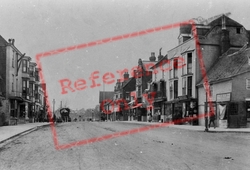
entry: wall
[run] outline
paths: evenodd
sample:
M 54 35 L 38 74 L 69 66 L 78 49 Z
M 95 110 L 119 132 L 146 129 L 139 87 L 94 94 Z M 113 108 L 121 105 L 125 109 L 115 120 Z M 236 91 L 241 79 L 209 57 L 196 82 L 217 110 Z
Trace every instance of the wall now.
M 201 56 L 199 56 L 196 54 L 197 55 L 196 62 L 195 60 L 197 68 L 196 73 L 196 83 L 198 83 L 204 78 L 203 74 L 201 70 L 201 64 L 204 64 L 206 70 L 205 75 L 213 65 L 217 59 L 220 55 L 220 46 L 208 45 L 200 45 L 201 52 L 202 52 Z M 202 59 L 199 58 L 201 57 Z M 203 63 L 200 63 L 201 62 Z
M 232 83 L 233 81 L 232 86 L 233 89 L 232 94 L 232 101 L 245 101 L 245 98 L 250 97 L 250 90 L 246 90 L 246 79 L 250 79 L 250 72 L 248 72 L 243 74 L 236 76 L 238 77 L 234 77 Z
M 6 82 L 5 84 L 6 80 L 6 51 L 5 47 L 1 46 L 0 47 L 0 75 L 2 78 L 2 80 L 0 80 L 2 88 L 1 89 L 3 93 L 4 96 L 6 92 Z
M 243 74 L 236 76 L 238 77 L 234 77 L 232 85 L 233 89 L 232 94 L 232 101 L 237 102 L 238 104 L 238 111 L 239 115 L 243 115 L 243 117 L 246 113 L 246 109 L 245 100 L 246 98 L 250 98 L 250 90 L 247 90 L 246 87 L 246 79 L 250 79 L 250 72 L 248 72 Z

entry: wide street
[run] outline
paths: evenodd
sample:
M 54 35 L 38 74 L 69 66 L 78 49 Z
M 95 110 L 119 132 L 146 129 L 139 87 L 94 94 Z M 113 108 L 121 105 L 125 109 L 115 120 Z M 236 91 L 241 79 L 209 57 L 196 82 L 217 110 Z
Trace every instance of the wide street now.
M 170 169 L 182 170 L 190 169 L 194 170 L 207 169 L 219 170 L 226 169 L 250 169 L 250 133 L 209 133 L 192 131 L 170 127 L 163 127 L 147 131 L 114 138 L 61 150 L 56 150 L 54 145 L 50 126 L 39 129 L 33 132 L 19 138 L 0 148 L 0 170 L 19 170 L 51 169 L 92 170 L 97 170 L 101 169 L 106 170 L 129 169 L 127 170 L 146 169 L 151 170 Z M 70 123 L 61 123 L 56 125 L 56 131 L 58 135 L 59 144 L 65 144 L 94 137 L 98 137 L 116 132 L 143 127 L 143 124 L 120 122 L 72 122 Z

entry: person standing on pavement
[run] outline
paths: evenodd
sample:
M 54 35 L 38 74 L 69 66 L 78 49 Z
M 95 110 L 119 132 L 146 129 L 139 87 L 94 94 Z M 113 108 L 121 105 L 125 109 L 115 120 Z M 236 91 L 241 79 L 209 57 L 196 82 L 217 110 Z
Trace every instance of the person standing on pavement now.
M 152 115 L 150 111 L 148 115 L 149 116 L 148 119 L 149 122 L 152 122 Z
M 216 113 L 212 112 L 212 110 L 210 110 L 209 119 L 209 129 L 212 122 L 215 130 L 216 127 L 215 122 L 215 114 Z

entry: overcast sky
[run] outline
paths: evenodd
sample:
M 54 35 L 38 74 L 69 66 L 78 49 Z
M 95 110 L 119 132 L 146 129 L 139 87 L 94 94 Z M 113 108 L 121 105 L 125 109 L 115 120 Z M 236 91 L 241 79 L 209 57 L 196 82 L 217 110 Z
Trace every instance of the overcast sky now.
M 250 4 L 249 0 L 216 0 L 134 0 L 43 0 L 1 0 L 0 7 L 0 33 L 7 41 L 10 37 L 15 39 L 15 46 L 23 53 L 35 59 L 36 54 L 43 52 L 80 44 L 124 34 L 179 22 L 199 17 L 208 18 L 223 13 L 231 12 L 232 13 L 229 17 L 244 25 L 246 29 L 250 29 L 250 18 L 249 14 Z M 151 52 L 155 52 L 157 56 L 161 46 L 163 55 L 169 50 L 177 45 L 178 29 L 173 29 L 150 34 L 138 37 L 126 39 L 105 44 L 55 55 L 42 59 L 43 74 L 47 84 L 49 100 L 55 99 L 57 108 L 61 100 L 69 105 L 71 109 L 94 108 L 99 101 L 99 91 L 105 89 L 107 92 L 113 90 L 115 84 L 107 85 L 94 88 L 90 88 L 91 81 L 89 79 L 91 73 L 95 71 L 100 71 L 97 83 L 101 83 L 101 77 L 107 72 L 113 72 L 117 80 L 119 76 L 116 71 L 126 68 L 129 70 L 138 63 L 138 58 L 149 59 Z M 61 88 L 59 80 L 68 78 L 73 84 L 78 79 L 86 79 L 88 87 L 85 90 L 72 92 L 65 94 L 61 94 Z

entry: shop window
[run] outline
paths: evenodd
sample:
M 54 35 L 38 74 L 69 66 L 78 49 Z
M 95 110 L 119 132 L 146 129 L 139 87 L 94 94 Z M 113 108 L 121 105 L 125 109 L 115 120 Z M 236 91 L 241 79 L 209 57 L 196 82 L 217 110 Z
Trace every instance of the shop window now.
M 237 115 L 238 113 L 238 104 L 236 103 L 230 103 L 229 107 L 229 111 L 230 115 Z
M 246 79 L 246 89 L 249 90 L 250 90 L 250 79 Z

